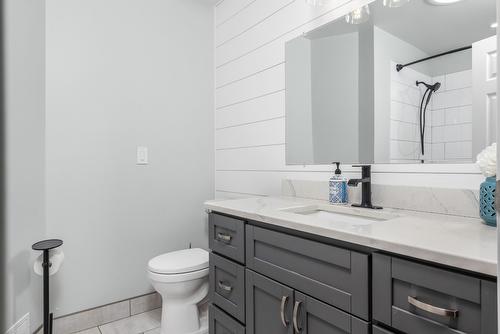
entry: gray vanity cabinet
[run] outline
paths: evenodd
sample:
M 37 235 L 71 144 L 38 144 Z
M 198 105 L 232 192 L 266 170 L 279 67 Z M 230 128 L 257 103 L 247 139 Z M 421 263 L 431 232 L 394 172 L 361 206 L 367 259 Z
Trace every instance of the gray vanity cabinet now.
M 253 334 L 348 334 L 369 334 L 369 324 L 336 308 L 252 271 L 247 269 L 246 273 L 247 291 L 246 297 L 247 323 L 247 334 Z
M 463 333 L 472 334 L 497 334 L 497 328 L 496 283 L 465 274 L 455 272 L 387 255 L 373 254 L 373 319 L 408 334 L 459 334 Z
M 210 334 L 398 334 L 498 334 L 497 327 L 496 282 L 470 274 L 433 265 L 423 264 L 416 260 L 403 259 L 399 256 L 382 254 L 358 247 L 354 250 L 301 234 L 296 231 L 277 231 L 244 219 L 211 212 L 209 220 L 210 270 Z

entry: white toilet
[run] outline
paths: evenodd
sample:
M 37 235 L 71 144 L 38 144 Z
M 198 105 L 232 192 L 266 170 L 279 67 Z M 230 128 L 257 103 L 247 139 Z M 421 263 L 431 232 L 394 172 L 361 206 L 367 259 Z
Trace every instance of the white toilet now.
M 200 318 L 199 305 L 208 295 L 209 256 L 208 252 L 202 249 L 187 249 L 164 254 L 151 259 L 148 264 L 148 275 L 151 280 L 153 286 L 162 298 L 162 307 L 161 334 L 204 334 L 208 333 L 208 322 L 205 316 Z

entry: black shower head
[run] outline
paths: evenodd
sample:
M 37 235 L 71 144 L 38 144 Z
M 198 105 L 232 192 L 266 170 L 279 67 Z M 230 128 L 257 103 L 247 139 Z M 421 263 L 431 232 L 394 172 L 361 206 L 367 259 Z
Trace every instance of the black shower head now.
M 418 87 L 421 84 L 425 85 L 427 89 L 432 90 L 430 91 L 435 92 L 440 89 L 441 85 L 441 83 L 439 82 L 437 82 L 433 85 L 428 84 L 422 81 L 417 81 L 416 84 Z

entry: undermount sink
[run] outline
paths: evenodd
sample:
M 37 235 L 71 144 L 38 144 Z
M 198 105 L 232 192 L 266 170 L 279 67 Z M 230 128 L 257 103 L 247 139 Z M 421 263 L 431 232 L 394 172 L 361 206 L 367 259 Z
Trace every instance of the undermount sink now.
M 383 211 L 366 209 L 362 209 L 346 206 L 322 205 L 314 205 L 310 206 L 306 206 L 284 209 L 283 211 L 291 212 L 297 214 L 308 216 L 323 222 L 328 222 L 340 224 L 355 225 L 370 225 L 379 222 L 396 218 L 399 216 Z

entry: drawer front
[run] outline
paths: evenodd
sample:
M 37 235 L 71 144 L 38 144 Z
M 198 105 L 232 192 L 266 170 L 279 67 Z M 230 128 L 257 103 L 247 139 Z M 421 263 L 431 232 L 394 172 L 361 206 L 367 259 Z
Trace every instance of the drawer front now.
M 372 334 L 395 334 L 395 333 L 390 331 L 374 325 L 372 327 Z
M 245 226 L 244 221 L 214 213 L 210 213 L 209 216 L 209 246 L 212 251 L 244 264 L 245 258 Z
M 210 305 L 209 312 L 209 334 L 245 334 L 245 327 L 219 309 L 215 305 Z
M 467 275 L 384 255 L 375 254 L 373 258 L 373 286 L 378 288 L 373 290 L 373 317 L 377 320 L 409 334 L 417 333 L 440 334 L 447 333 L 490 334 L 497 333 L 496 304 L 496 284 Z
M 345 311 L 353 314 L 365 320 L 369 320 L 369 272 L 369 256 L 318 242 L 254 226 L 246 225 L 246 259 L 247 267 L 255 271 Z
M 296 291 L 294 301 L 294 314 L 297 313 L 297 319 L 296 323 L 300 333 L 305 334 L 326 334 L 330 333 L 355 334 L 370 334 L 370 324 L 336 308 Z
M 209 276 L 210 286 L 210 301 L 243 323 L 245 322 L 245 272 L 244 267 L 236 263 L 215 254 L 211 252 L 210 257 L 210 272 Z

